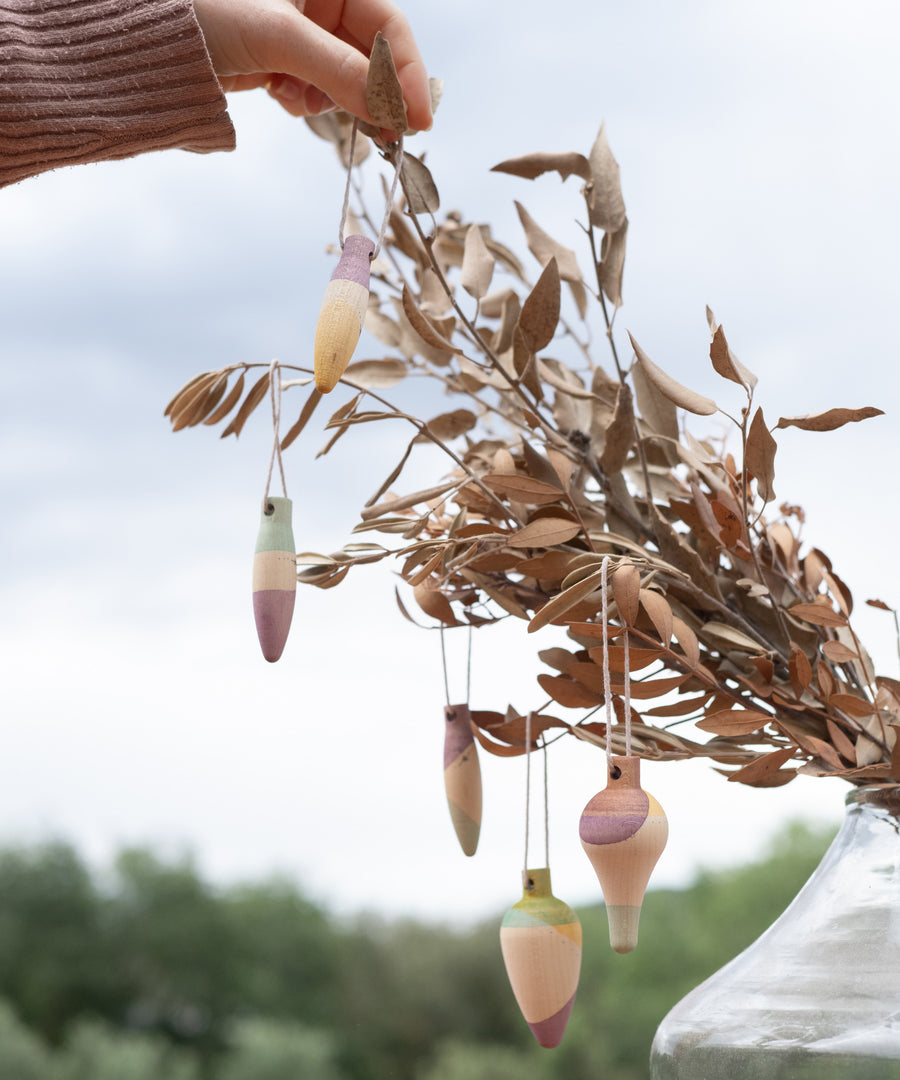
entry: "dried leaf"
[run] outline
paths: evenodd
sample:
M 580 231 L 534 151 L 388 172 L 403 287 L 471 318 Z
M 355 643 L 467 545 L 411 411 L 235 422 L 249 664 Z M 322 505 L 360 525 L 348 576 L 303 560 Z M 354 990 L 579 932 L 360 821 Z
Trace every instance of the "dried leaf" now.
M 458 349 L 438 331 L 429 319 L 418 307 L 412 294 L 407 285 L 404 283 L 401 300 L 402 309 L 415 333 L 429 346 L 451 353 L 459 353 Z
M 614 570 L 611 580 L 612 593 L 616 603 L 620 617 L 628 627 L 633 627 L 637 619 L 639 610 L 640 576 L 638 570 L 630 560 L 623 560 Z
M 458 486 L 458 480 L 452 480 L 411 494 L 387 500 L 364 508 L 360 515 L 363 521 L 371 521 L 381 516 L 389 514 L 395 514 L 403 510 L 411 508 L 421 503 L 427 503 L 442 496 Z
M 753 786 L 775 786 L 763 783 L 773 774 L 778 775 L 778 771 L 793 755 L 794 747 L 788 747 L 766 754 L 762 755 L 746 766 L 728 775 L 728 780 L 747 784 Z M 796 770 L 785 771 L 783 783 L 793 779 L 796 774 Z
M 402 359 L 389 357 L 384 359 L 370 359 L 355 361 L 349 364 L 346 369 L 343 377 L 345 381 L 366 388 L 389 388 L 398 384 L 408 375 L 408 369 L 406 364 Z
M 745 465 L 748 472 L 756 478 L 758 494 L 765 504 L 776 498 L 773 486 L 774 474 L 774 462 L 777 445 L 770 433 L 764 419 L 763 410 L 759 406 L 751 423 L 747 438 L 745 454 Z
M 517 325 L 524 335 L 531 351 L 536 353 L 547 346 L 554 337 L 560 316 L 560 281 L 559 272 L 555 258 L 551 258 L 534 287 L 526 298 L 522 306 Z
M 552 547 L 570 540 L 581 532 L 581 525 L 564 518 L 550 517 L 536 519 L 511 535 L 508 541 L 509 545 L 520 548 L 525 547 Z
M 372 119 L 377 126 L 400 135 L 408 130 L 408 122 L 402 90 L 393 59 L 390 45 L 379 30 L 375 36 L 370 55 L 366 91 L 367 108 Z
M 481 478 L 486 487 L 498 494 L 527 505 L 540 505 L 559 501 L 563 495 L 562 490 L 558 487 L 519 473 L 511 475 L 499 474 L 489 474 Z
M 640 602 L 652 622 L 663 645 L 668 646 L 673 633 L 673 615 L 670 605 L 660 593 L 646 589 L 640 589 L 639 596 Z
M 606 232 L 601 243 L 601 253 L 599 273 L 599 283 L 602 290 L 615 308 L 620 308 L 623 302 L 622 291 L 628 222 L 626 218 L 622 226 L 614 232 Z
M 715 643 L 719 644 L 723 643 L 728 647 L 754 652 L 759 652 L 760 644 L 746 634 L 722 622 L 710 620 L 700 628 L 700 633 L 703 639 L 712 638 Z
M 526 241 L 531 252 L 542 266 L 546 266 L 552 258 L 556 259 L 560 279 L 571 282 L 580 282 L 582 277 L 574 251 L 564 246 L 543 230 L 531 217 L 523 206 L 516 200 L 515 205 L 526 236 Z
M 838 641 L 827 641 L 822 646 L 822 651 L 827 658 L 833 662 L 838 663 L 846 663 L 858 660 L 859 656 L 858 652 Z
M 285 450 L 292 444 L 302 431 L 313 414 L 323 395 L 313 386 L 305 402 L 297 421 L 292 426 L 281 442 L 281 451 Z
M 864 717 L 869 716 L 876 712 L 876 706 L 867 700 L 854 694 L 834 693 L 828 697 L 828 704 L 841 712 L 854 717 Z
M 789 678 L 794 692 L 799 698 L 805 690 L 809 687 L 812 680 L 812 667 L 804 651 L 792 641 L 789 662 Z
M 214 412 L 203 421 L 204 424 L 211 426 L 219 422 L 232 411 L 243 393 L 245 378 L 245 373 L 242 371 L 239 377 L 230 391 Z
M 544 673 L 537 675 L 538 682 L 544 691 L 560 704 L 568 708 L 589 708 L 601 703 L 603 699 L 601 694 L 591 691 L 580 683 L 564 676 L 552 676 Z
M 537 152 L 512 158 L 492 167 L 491 171 L 513 175 L 531 180 L 550 171 L 557 171 L 563 180 L 574 174 L 588 181 L 591 175 L 589 162 L 583 155 L 575 152 L 565 153 L 549 153 Z
M 771 716 L 762 712 L 746 709 L 736 708 L 728 710 L 717 711 L 707 715 L 695 725 L 699 729 L 723 736 L 742 736 L 751 734 L 759 730 L 771 721 Z
M 608 476 L 622 471 L 635 441 L 635 425 L 633 407 L 633 400 L 630 388 L 627 384 L 621 384 L 617 391 L 615 407 L 612 418 L 606 430 L 604 447 L 600 460 L 600 466 Z
M 683 386 L 667 374 L 652 361 L 629 332 L 629 337 L 639 364 L 647 378 L 661 394 L 675 405 L 697 415 L 711 415 L 718 411 L 715 402 L 708 398 Z
M 743 366 L 731 352 L 726 340 L 722 326 L 718 326 L 714 331 L 713 340 L 710 347 L 710 357 L 715 371 L 723 377 L 749 390 L 754 388 L 758 382 L 756 376 Z
M 473 429 L 477 423 L 477 418 L 474 413 L 466 409 L 457 409 L 450 412 L 442 414 L 429 421 L 426 425 L 427 431 L 435 438 L 446 443 Z M 425 441 L 426 435 L 417 436 L 417 441 Z
M 536 631 L 561 616 L 600 587 L 600 571 L 598 570 L 558 594 L 546 603 L 535 613 L 528 626 L 528 633 Z
M 221 438 L 233 434 L 237 437 L 251 414 L 264 398 L 268 389 L 270 376 L 268 370 L 252 387 L 235 417 L 222 433 Z
M 621 188 L 619 166 L 610 149 L 603 123 L 599 131 L 589 156 L 590 177 L 588 198 L 589 214 L 591 224 L 605 231 L 614 233 L 623 227 L 627 218 Z
M 813 625 L 828 627 L 840 627 L 848 624 L 847 617 L 841 613 L 835 612 L 828 602 L 820 602 L 796 604 L 788 609 L 790 615 Z
M 480 225 L 472 224 L 467 231 L 460 280 L 463 289 L 476 300 L 480 300 L 487 294 L 493 274 L 495 259 L 486 246 Z
M 429 170 L 422 161 L 403 151 L 401 180 L 411 214 L 435 214 L 440 208 L 439 193 Z
M 415 587 L 414 592 L 415 599 L 422 611 L 426 614 L 447 626 L 455 626 L 460 625 L 453 612 L 449 601 L 446 596 L 437 589 L 429 582 L 424 582 Z
M 565 673 L 574 662 L 575 658 L 571 652 L 560 647 L 556 647 L 538 651 L 538 658 L 544 663 L 560 672 Z
M 872 407 L 865 407 L 856 409 L 840 408 L 834 408 L 821 413 L 796 417 L 780 418 L 775 428 L 795 427 L 804 430 L 821 432 L 834 430 L 850 422 L 856 422 L 884 414 L 882 410 Z

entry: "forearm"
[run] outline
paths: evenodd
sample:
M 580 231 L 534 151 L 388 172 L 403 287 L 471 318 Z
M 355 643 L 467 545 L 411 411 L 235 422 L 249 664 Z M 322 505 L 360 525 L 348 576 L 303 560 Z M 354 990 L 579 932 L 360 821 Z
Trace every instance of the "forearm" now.
M 127 157 L 150 150 L 180 148 L 201 152 L 233 149 L 234 135 L 223 94 L 214 73 L 189 0 L 0 0 L 0 187 L 59 166 Z

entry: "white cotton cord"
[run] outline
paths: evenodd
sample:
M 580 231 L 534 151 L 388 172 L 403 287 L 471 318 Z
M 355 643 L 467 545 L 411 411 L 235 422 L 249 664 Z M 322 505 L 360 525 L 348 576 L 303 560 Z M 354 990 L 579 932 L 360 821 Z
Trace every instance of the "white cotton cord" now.
M 369 259 L 374 261 L 380 253 L 387 230 L 402 169 L 403 155 L 403 137 L 401 133 L 396 144 L 395 157 L 395 172 L 389 195 L 386 202 L 385 212 L 374 250 Z
M 612 720 L 613 712 L 612 705 L 608 637 L 608 576 L 609 556 L 604 556 L 601 568 L 601 624 L 603 633 L 602 654 L 602 662 L 606 723 L 606 748 L 608 771 L 612 772 Z
M 284 496 L 287 498 L 286 483 L 281 451 L 280 436 L 280 419 L 282 386 L 280 376 L 280 366 L 277 360 L 272 360 L 269 371 L 269 380 L 272 409 L 273 435 L 273 446 L 266 481 L 263 505 L 264 511 L 268 514 L 269 494 L 276 456 L 278 462 Z
M 550 862 L 549 855 L 550 848 L 549 841 L 549 800 L 548 796 L 549 792 L 548 769 L 548 750 L 545 736 L 542 734 L 542 744 L 544 763 L 544 814 L 545 836 L 545 866 L 549 869 Z
M 528 860 L 530 821 L 530 804 L 531 792 L 530 788 L 531 728 L 533 712 L 529 711 L 526 718 L 525 738 L 526 742 L 526 784 L 525 807 L 525 832 L 523 878 L 524 888 L 529 889 Z
M 451 704 L 449 684 L 448 669 L 444 635 L 444 626 L 442 623 L 439 629 L 440 637 L 442 664 L 446 701 L 448 708 Z
M 347 176 L 339 230 L 339 242 L 342 251 L 345 243 L 345 229 L 349 214 L 349 209 L 352 173 L 354 162 L 355 149 L 358 126 L 358 120 L 354 119 L 351 131 L 347 170 Z
M 625 752 L 628 757 L 632 757 L 632 727 L 631 704 L 630 676 L 629 636 L 627 626 L 624 633 L 624 696 L 625 718 Z

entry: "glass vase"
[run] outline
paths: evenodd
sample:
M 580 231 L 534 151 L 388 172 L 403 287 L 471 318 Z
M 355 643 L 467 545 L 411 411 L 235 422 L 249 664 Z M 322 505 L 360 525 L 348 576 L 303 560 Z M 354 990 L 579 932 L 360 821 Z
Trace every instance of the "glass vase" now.
M 870 1080 L 900 1080 L 900 790 L 868 786 L 849 793 L 844 824 L 815 872 L 786 911 L 755 943 L 686 996 L 668 1014 L 659 1027 L 651 1051 L 650 1080 Z

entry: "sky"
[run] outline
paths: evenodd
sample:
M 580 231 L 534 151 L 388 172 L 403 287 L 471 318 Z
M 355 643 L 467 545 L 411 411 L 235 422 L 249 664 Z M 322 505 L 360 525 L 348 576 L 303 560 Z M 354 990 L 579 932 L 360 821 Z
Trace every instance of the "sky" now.
M 438 634 L 414 629 L 396 611 L 392 566 L 360 567 L 336 590 L 301 589 L 285 656 L 274 666 L 260 656 L 250 608 L 250 569 L 271 442 L 271 420 L 261 408 L 236 442 L 208 428 L 172 434 L 162 415 L 167 400 L 194 373 L 242 361 L 308 364 L 318 306 L 332 268 L 344 179 L 330 148 L 259 93 L 231 99 L 238 151 L 204 156 L 175 152 L 55 172 L 0 191 L 0 615 L 0 844 L 66 838 L 101 868 L 122 845 L 147 844 L 172 857 L 191 852 L 202 872 L 221 884 L 284 872 L 332 910 L 456 922 L 497 917 L 519 897 L 524 840 L 524 762 L 482 757 L 485 817 L 478 855 L 465 859 L 453 836 L 441 781 L 444 690 Z M 656 362 L 692 389 L 717 397 L 723 386 L 709 365 L 705 305 L 710 304 L 741 361 L 758 375 L 766 417 L 876 404 L 886 415 L 828 435 L 782 432 L 776 464 L 776 495 L 807 508 L 806 540 L 827 551 L 857 599 L 856 627 L 883 674 L 898 675 L 891 618 L 862 604 L 869 597 L 900 604 L 900 581 L 891 557 L 899 519 L 893 477 L 899 417 L 897 297 L 900 81 L 894 53 L 900 16 L 890 3 L 594 3 L 560 0 L 551 11 L 528 2 L 462 0 L 451 9 L 416 0 L 406 6 L 431 72 L 446 82 L 434 129 L 409 147 L 426 155 L 445 207 L 481 222 L 528 259 L 512 200 L 577 249 L 578 188 L 551 175 L 533 183 L 488 171 L 500 160 L 534 150 L 588 151 L 602 121 L 620 166 L 630 225 L 619 343 L 627 327 Z M 838 823 L 845 789 L 838 781 L 803 779 L 771 792 L 729 785 L 705 763 L 645 764 L 642 780 L 668 812 L 671 838 L 653 882 L 681 885 L 700 867 L 724 866 L 757 855 L 786 820 Z M 405 432 L 370 427 L 316 461 L 325 438 L 318 418 L 284 456 L 298 550 L 333 551 L 349 539 L 361 506 L 392 466 Z M 564 739 L 550 754 L 551 865 L 556 893 L 574 905 L 599 900 L 599 889 L 576 836 L 580 809 L 606 781 L 603 753 Z M 536 703 L 536 643 L 511 621 L 475 635 L 470 701 L 477 709 Z M 447 635 L 451 697 L 466 696 L 465 635 Z M 540 799 L 532 819 L 532 866 L 543 863 Z M 437 483 L 441 463 L 425 457 L 420 477 Z M 369 338 L 357 356 L 384 354 Z M 366 183 L 379 190 L 375 162 Z

